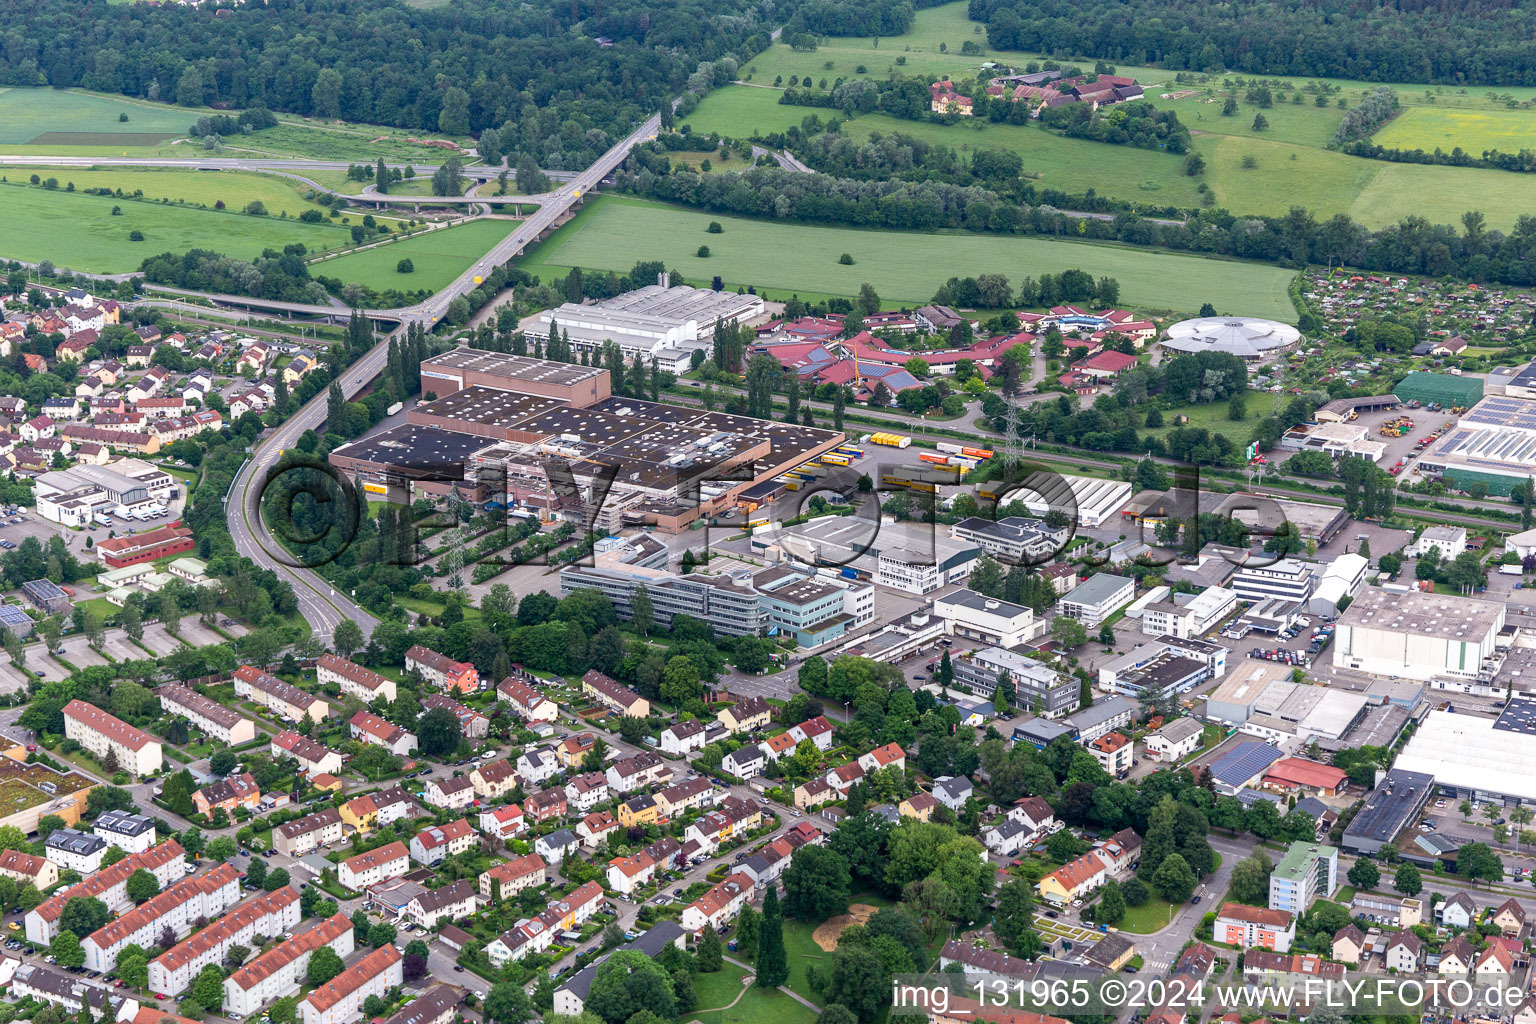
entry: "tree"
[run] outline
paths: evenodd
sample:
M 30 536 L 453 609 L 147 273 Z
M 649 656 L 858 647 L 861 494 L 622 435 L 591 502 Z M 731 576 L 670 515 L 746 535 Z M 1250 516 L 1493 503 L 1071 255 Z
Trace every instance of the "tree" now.
M 891 974 L 874 951 L 868 947 L 844 945 L 837 950 L 826 986 L 825 998 L 829 1004 L 840 1004 L 849 1008 L 862 1024 L 873 1024 L 890 1000 Z
M 1248 904 L 1261 903 L 1267 901 L 1269 889 L 1269 881 L 1273 866 L 1266 854 L 1260 849 L 1256 849 L 1252 854 L 1234 866 L 1231 881 L 1231 898 L 1238 902 Z
M 1497 856 L 1487 844 L 1476 842 L 1462 847 L 1457 855 L 1457 870 L 1460 875 L 1474 882 L 1478 880 L 1495 881 L 1504 877 L 1501 858 Z
M 247 880 L 258 886 L 262 885 L 267 875 L 267 864 L 265 860 L 253 857 L 247 866 Z
M 342 972 L 344 964 L 340 956 L 328 946 L 320 946 L 312 953 L 306 969 L 306 981 L 310 987 L 317 987 L 330 981 Z
M 647 586 L 642 585 L 637 587 L 631 598 L 631 626 L 643 637 L 647 637 L 653 624 L 654 608 Z
M 1252 124 L 1252 129 L 1257 132 L 1261 132 L 1267 129 L 1269 125 L 1267 118 L 1261 113 L 1257 113 Z
M 233 750 L 223 747 L 214 751 L 210 758 L 210 770 L 214 775 L 227 776 L 233 773 L 239 761 L 238 757 Z
M 368 934 L 368 943 L 374 948 L 379 948 L 393 941 L 398 934 L 395 926 L 386 922 L 379 922 L 371 927 Z
M 263 891 L 274 892 L 282 888 L 290 883 L 290 877 L 286 868 L 279 868 L 269 871 L 262 883 Z
M 391 177 L 389 170 L 382 157 L 377 160 L 374 183 L 376 192 L 383 194 L 388 194 Z
M 1033 889 L 1026 879 L 1011 876 L 998 890 L 997 908 L 992 927 L 998 938 L 1007 944 L 1009 949 L 1016 949 L 1019 939 L 1032 928 Z
M 847 861 L 837 852 L 825 846 L 807 845 L 797 850 L 783 876 L 785 895 L 783 909 L 785 913 L 801 920 L 819 922 L 847 911 L 851 892 L 851 877 Z
M 1180 853 L 1173 853 L 1166 857 L 1153 875 L 1152 885 L 1162 897 L 1172 903 L 1183 903 L 1192 896 L 1197 880 L 1188 863 Z
M 1081 646 L 1087 642 L 1088 638 L 1086 629 L 1078 620 L 1062 616 L 1058 616 L 1053 619 L 1051 626 L 1051 636 L 1060 646 L 1070 650 Z
M 489 989 L 482 1008 L 482 1017 L 492 1024 L 521 1024 L 525 1021 L 536 1019 L 538 1015 L 527 995 L 521 986 L 510 982 L 498 982 Z
M 128 879 L 125 884 L 126 895 L 137 903 L 141 903 L 159 893 L 161 888 L 155 876 L 147 870 L 142 868 L 135 871 Z
M 79 939 L 73 931 L 64 929 L 56 936 L 50 946 L 50 952 L 56 959 L 60 966 L 69 967 L 83 967 L 85 962 L 85 952 Z
M 1094 919 L 1096 923 L 1113 925 L 1122 920 L 1126 912 L 1126 903 L 1118 882 L 1111 881 L 1105 885 L 1099 903 L 1094 912 Z
M 1404 863 L 1399 865 L 1394 876 L 1393 886 L 1394 890 L 1409 897 L 1416 897 L 1422 890 L 1422 879 L 1419 869 L 1411 864 Z
M 143 989 L 148 987 L 148 956 L 143 950 L 135 952 L 125 952 L 119 955 L 115 970 L 126 986 L 136 989 Z
M 470 132 L 469 113 L 469 96 L 465 90 L 457 86 L 451 86 L 444 91 L 443 101 L 438 120 L 438 129 L 445 134 L 464 136 Z
M 439 758 L 456 750 L 463 737 L 462 724 L 454 713 L 446 708 L 433 708 L 422 715 L 417 731 L 418 750 L 421 754 L 430 757 Z
M 362 649 L 365 641 L 360 625 L 351 619 L 343 619 L 334 630 L 332 642 L 332 646 L 336 653 L 343 658 L 350 659 L 355 652 Z
M 104 902 L 93 897 L 75 896 L 67 901 L 60 915 L 59 927 L 77 935 L 89 935 L 106 924 L 112 917 L 111 913 Z
M 1359 889 L 1374 889 L 1380 880 L 1380 872 L 1375 863 L 1362 856 L 1350 869 L 1347 875 L 1349 883 Z
M 723 949 L 718 936 L 713 929 L 707 929 L 699 942 L 696 952 L 696 958 L 699 970 L 704 973 L 712 973 L 720 971 L 723 965 Z
M 762 918 L 758 941 L 758 951 L 755 963 L 756 971 L 756 986 L 762 988 L 776 988 L 786 982 L 790 973 L 783 936 L 781 910 L 775 886 L 769 886 L 763 901 Z
M 620 950 L 612 953 L 597 969 L 588 992 L 586 1008 L 608 1024 L 622 1024 L 644 1010 L 668 1020 L 676 1015 L 676 999 L 670 974 L 651 958 L 639 952 Z
M 198 1002 L 202 1007 L 217 1008 L 222 1006 L 223 998 L 223 988 L 222 983 L 225 977 L 223 969 L 216 963 L 210 963 L 205 965 L 195 978 L 191 987 L 190 997 Z

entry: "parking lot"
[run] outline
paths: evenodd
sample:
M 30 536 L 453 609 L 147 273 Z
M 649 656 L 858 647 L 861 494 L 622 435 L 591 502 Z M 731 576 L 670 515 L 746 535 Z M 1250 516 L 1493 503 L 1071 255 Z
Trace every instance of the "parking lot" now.
M 159 623 L 146 624 L 141 642 L 155 652 L 156 656 L 163 657 L 172 653 L 181 646 L 180 641 L 170 635 L 163 624 Z M 181 629 L 185 636 L 187 632 L 187 623 L 183 622 Z
M 60 646 L 64 653 L 61 657 L 78 668 L 83 668 L 110 665 L 111 661 L 90 647 L 88 637 L 81 633 L 61 640 Z

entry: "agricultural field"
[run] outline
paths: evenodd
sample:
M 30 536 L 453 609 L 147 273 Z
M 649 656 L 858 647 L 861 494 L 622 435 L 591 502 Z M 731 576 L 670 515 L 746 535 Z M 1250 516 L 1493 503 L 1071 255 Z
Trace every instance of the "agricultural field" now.
M 436 291 L 450 283 L 490 249 L 514 230 L 515 224 L 509 220 L 489 218 L 476 220 L 452 227 L 430 231 L 393 243 L 313 263 L 309 267 L 312 275 L 338 278 L 345 282 L 356 282 L 378 290 L 397 288 L 404 290 L 424 288 Z M 409 257 L 414 265 L 413 273 L 403 274 L 396 270 L 399 261 Z
M 122 200 L 14 184 L 0 185 L 0 204 L 5 210 L 5 231 L 0 233 L 0 256 L 28 261 L 50 260 L 62 268 L 95 273 L 124 273 L 136 270 L 147 256 L 198 248 L 212 249 L 238 258 L 253 258 L 266 249 L 301 241 L 312 251 L 320 251 L 351 243 L 346 229 L 329 223 L 308 224 L 275 216 L 255 216 L 144 201 Z M 142 231 L 144 241 L 130 241 L 130 231 Z M 112 216 L 113 207 L 121 208 L 121 215 Z
M 413 161 L 419 164 L 437 164 L 449 154 L 446 150 L 410 142 L 411 132 L 382 126 L 333 122 L 282 114 L 280 123 L 273 128 L 227 140 L 222 150 L 209 152 L 199 142 L 181 142 L 197 117 L 217 111 L 173 106 L 126 97 L 82 91 L 41 88 L 11 88 L 0 90 L 0 149 L 12 155 L 225 157 L 256 156 L 371 162 L 381 157 L 393 163 Z M 459 154 L 465 164 L 477 160 L 472 151 Z M 471 148 L 474 141 L 464 138 L 451 140 Z M 128 113 L 128 122 L 118 121 L 121 113 Z
M 661 259 L 695 283 L 706 284 L 717 274 L 731 287 L 753 285 L 774 294 L 856 294 L 862 282 L 870 282 L 888 305 L 926 303 L 947 276 L 1003 271 L 1014 279 L 1074 267 L 1119 280 L 1122 303 L 1141 309 L 1192 312 L 1208 301 L 1255 316 L 1294 318 L 1286 289 L 1293 274 L 1281 268 L 1057 239 L 992 236 L 957 233 L 918 234 L 798 225 L 733 218 L 615 197 L 601 197 L 525 259 L 523 268 L 547 280 L 575 266 L 624 272 L 640 259 Z M 724 226 L 722 234 L 706 233 L 712 219 Z M 845 251 L 855 260 L 851 266 L 838 263 Z M 708 244 L 710 257 L 696 256 L 699 246 Z
M 130 197 L 141 190 L 145 199 L 213 208 L 221 201 L 228 210 L 240 211 L 251 201 L 261 201 L 273 216 L 286 212 L 291 218 L 317 206 L 304 199 L 307 188 L 297 181 L 276 176 L 238 172 L 143 168 L 51 168 L 30 166 L 15 176 L 19 179 L 35 174 L 44 179 L 56 178 L 61 186 L 72 182 L 77 189 L 110 188 Z
M 41 88 L 12 88 L 0 90 L 0 144 L 22 144 L 64 146 L 151 146 L 186 133 L 200 111 L 138 101 L 125 97 L 109 97 L 96 94 Z M 120 120 L 122 114 L 128 114 L 127 122 Z
M 722 87 L 711 92 L 683 122 L 696 132 L 707 133 L 715 132 L 728 137 L 741 139 L 783 131 L 799 124 L 813 112 L 824 117 L 829 111 L 778 104 L 781 90 L 736 84 Z
M 1536 115 L 1526 111 L 1500 110 L 1469 110 L 1437 106 L 1414 106 L 1404 111 L 1373 136 L 1373 140 L 1384 147 L 1431 152 L 1438 148 L 1448 152 L 1458 146 L 1469 153 L 1477 155 L 1493 148 L 1511 154 L 1536 146 Z

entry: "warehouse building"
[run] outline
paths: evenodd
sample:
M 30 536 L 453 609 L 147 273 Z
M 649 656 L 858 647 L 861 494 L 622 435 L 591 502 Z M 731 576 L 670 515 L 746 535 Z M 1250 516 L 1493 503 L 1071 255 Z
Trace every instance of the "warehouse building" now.
M 1033 516 L 1043 516 L 1052 511 L 1064 512 L 1083 528 L 1096 528 L 1117 516 L 1132 496 L 1133 486 L 1130 482 L 1059 474 L 1053 472 L 1037 471 L 1029 475 L 1014 489 L 999 497 L 1000 501 L 1022 500 Z
M 1536 402 L 1519 398 L 1494 396 L 1481 400 L 1448 431 L 1425 450 L 1418 463 L 1421 472 L 1440 475 L 1464 490 L 1477 482 L 1486 484 L 1491 494 L 1507 496 L 1514 487 L 1536 475 Z
M 439 397 L 476 385 L 529 395 L 549 397 L 574 408 L 586 408 L 611 396 L 611 381 L 607 369 L 579 365 L 464 347 L 459 347 L 421 361 L 424 395 Z
M 1429 711 L 1397 759 L 1397 767 L 1433 776 L 1440 792 L 1455 799 L 1497 803 L 1536 803 L 1536 699 L 1518 696 L 1511 699 L 1496 720 L 1438 710 Z
M 1341 843 L 1343 850 L 1354 854 L 1375 855 L 1385 846 L 1393 844 L 1404 829 L 1418 821 L 1434 789 L 1435 778 L 1429 774 L 1395 767 L 1383 777 L 1344 832 Z
M 1365 587 L 1338 620 L 1334 643 L 1333 666 L 1338 669 L 1352 669 L 1373 674 L 1424 680 L 1440 677 L 1475 679 L 1494 658 L 1496 640 L 1506 621 L 1506 607 L 1502 603 L 1414 591 L 1395 593 L 1381 588 Z
M 1145 693 L 1159 694 L 1165 698 L 1186 692 L 1201 683 L 1222 676 L 1226 670 L 1227 648 L 1200 640 L 1190 640 L 1164 634 L 1100 666 L 1098 680 L 1101 687 L 1111 692 L 1138 699 Z

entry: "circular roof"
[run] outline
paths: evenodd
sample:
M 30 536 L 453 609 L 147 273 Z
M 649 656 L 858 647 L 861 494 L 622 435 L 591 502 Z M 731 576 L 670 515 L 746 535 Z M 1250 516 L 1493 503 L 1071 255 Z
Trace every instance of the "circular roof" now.
M 1276 321 L 1258 318 L 1230 317 L 1202 317 L 1178 322 L 1167 328 L 1164 343 L 1171 343 L 1170 347 L 1185 351 L 1216 350 L 1244 356 L 1251 356 L 1287 347 L 1296 343 L 1302 335 L 1295 327 Z

